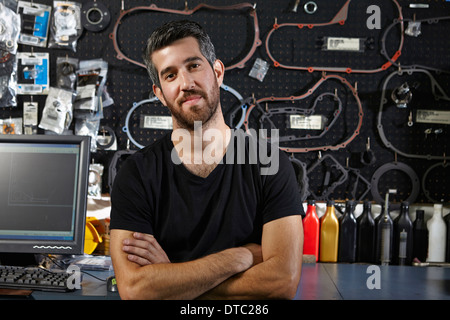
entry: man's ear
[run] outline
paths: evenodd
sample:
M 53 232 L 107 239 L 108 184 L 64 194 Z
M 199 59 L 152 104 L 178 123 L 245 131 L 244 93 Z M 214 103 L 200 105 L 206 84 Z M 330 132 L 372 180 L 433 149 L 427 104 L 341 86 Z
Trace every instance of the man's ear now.
M 153 86 L 153 91 L 155 95 L 161 102 L 164 106 L 167 106 L 166 102 L 164 98 L 164 94 L 163 96 L 162 91 L 158 86 L 154 85 Z
M 213 69 L 216 75 L 217 80 L 218 82 L 218 86 L 222 85 L 224 76 L 225 68 L 225 67 L 222 61 L 218 59 L 216 59 L 213 65 Z

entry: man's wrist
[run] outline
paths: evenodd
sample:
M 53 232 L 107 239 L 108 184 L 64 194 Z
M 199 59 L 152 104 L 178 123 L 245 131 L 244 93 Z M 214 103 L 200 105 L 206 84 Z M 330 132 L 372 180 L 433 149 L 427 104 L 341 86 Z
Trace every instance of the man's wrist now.
M 253 264 L 253 257 L 252 252 L 248 249 L 244 247 L 234 247 L 236 248 L 231 248 L 227 250 L 232 256 L 233 261 L 235 261 L 235 273 L 239 273 L 244 271 L 250 268 Z

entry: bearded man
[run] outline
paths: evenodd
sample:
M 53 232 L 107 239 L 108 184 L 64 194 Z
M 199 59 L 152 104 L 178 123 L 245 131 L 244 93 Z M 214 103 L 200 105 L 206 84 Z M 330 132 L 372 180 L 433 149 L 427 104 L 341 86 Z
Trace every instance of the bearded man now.
M 250 161 L 252 149 L 247 134 L 241 131 L 235 132 L 225 123 L 220 102 L 220 87 L 223 81 L 225 67 L 216 57 L 214 47 L 209 37 L 198 23 L 183 20 L 170 22 L 155 30 L 148 40 L 144 57 L 153 85 L 153 92 L 170 111 L 173 119 L 173 131 L 129 157 L 116 176 L 111 196 L 111 238 L 110 249 L 119 293 L 122 299 L 225 299 L 294 298 L 300 278 L 302 261 L 303 235 L 301 216 L 304 214 L 294 170 L 287 156 L 278 149 L 274 151 L 279 162 L 278 169 L 274 174 L 261 174 L 266 164 L 259 161 Z M 239 148 L 248 153 L 244 161 L 236 161 L 235 154 Z M 204 157 L 206 148 L 214 151 L 208 160 Z M 204 136 L 214 129 L 214 138 Z

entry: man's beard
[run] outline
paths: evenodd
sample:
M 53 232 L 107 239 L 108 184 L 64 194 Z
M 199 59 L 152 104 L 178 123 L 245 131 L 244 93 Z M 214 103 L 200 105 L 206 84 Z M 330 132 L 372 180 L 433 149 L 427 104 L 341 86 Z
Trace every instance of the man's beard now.
M 202 126 L 204 126 L 209 122 L 216 112 L 220 101 L 220 97 L 219 88 L 216 82 L 211 91 L 207 94 L 203 91 L 199 90 L 195 90 L 185 91 L 184 99 L 192 95 L 197 95 L 201 96 L 206 103 L 206 107 L 200 107 L 196 105 L 190 107 L 188 111 L 186 112 L 183 110 L 182 105 L 176 102 L 172 104 L 168 103 L 167 102 L 167 106 L 176 120 L 179 126 L 182 128 L 192 131 L 194 130 L 194 122 L 199 121 L 201 122 Z

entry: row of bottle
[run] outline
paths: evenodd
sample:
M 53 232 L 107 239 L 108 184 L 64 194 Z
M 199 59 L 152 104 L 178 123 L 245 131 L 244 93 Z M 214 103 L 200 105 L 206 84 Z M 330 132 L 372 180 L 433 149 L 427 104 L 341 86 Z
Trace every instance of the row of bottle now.
M 319 220 L 314 200 L 309 200 L 307 206 L 306 214 L 303 220 L 304 238 L 304 247 L 303 254 L 316 256 L 316 261 L 327 262 L 363 262 L 381 264 L 389 264 L 410 265 L 415 257 L 420 261 L 444 262 L 450 260 L 450 232 L 447 237 L 447 228 L 450 228 L 450 214 L 443 219 L 441 204 L 435 204 L 433 217 L 425 223 L 423 210 L 417 210 L 414 223 L 410 220 L 409 211 L 409 205 L 406 201 L 401 204 L 400 213 L 396 219 L 392 219 L 389 210 L 389 204 L 385 206 L 384 211 L 375 220 L 372 215 L 370 202 L 365 202 L 362 214 L 356 219 L 354 214 L 356 203 L 351 200 L 347 201 L 344 214 L 338 219 L 336 215 L 334 201 L 328 201 L 325 213 Z

